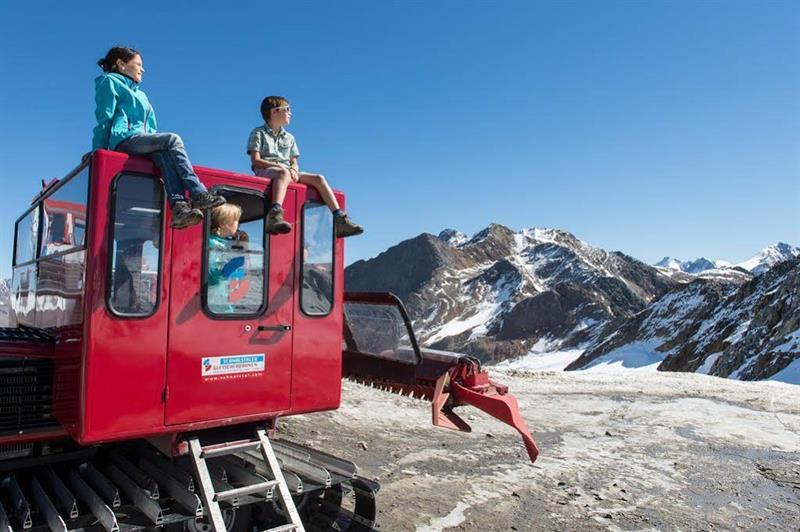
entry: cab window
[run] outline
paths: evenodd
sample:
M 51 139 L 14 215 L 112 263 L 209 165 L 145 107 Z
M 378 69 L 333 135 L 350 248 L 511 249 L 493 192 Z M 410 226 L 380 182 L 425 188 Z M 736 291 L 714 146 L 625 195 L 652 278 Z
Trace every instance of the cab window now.
M 333 248 L 334 244 L 333 221 L 333 216 L 330 210 L 324 204 L 309 202 L 304 205 L 302 220 L 302 281 L 300 295 L 301 308 L 306 315 L 319 316 L 330 314 L 333 304 Z
M 344 312 L 346 317 L 347 329 L 343 338 L 346 349 L 406 363 L 416 364 L 418 360 L 417 350 L 411 340 L 408 327 L 398 305 L 355 301 L 347 301 L 344 306 Z
M 115 180 L 113 198 L 112 233 L 107 301 L 110 310 L 116 315 L 128 317 L 144 317 L 155 313 L 159 299 L 163 208 L 164 198 L 163 188 L 159 180 L 149 176 L 130 174 L 122 174 Z
M 261 193 L 221 188 L 214 191 L 226 197 L 227 203 L 206 213 L 205 222 L 205 233 L 203 307 L 209 316 L 221 319 L 233 319 L 259 316 L 266 310 L 267 274 L 265 228 L 266 200 Z
M 38 205 L 18 220 L 16 227 L 16 245 L 14 261 L 14 265 L 24 264 L 32 261 L 36 259 L 36 251 L 38 246 L 39 216 L 39 208 Z
M 88 189 L 89 169 L 88 164 L 82 171 L 61 185 L 42 202 L 43 214 L 42 240 L 40 253 L 41 257 L 67 252 L 84 246 L 84 242 L 86 218 L 86 209 L 88 198 Z

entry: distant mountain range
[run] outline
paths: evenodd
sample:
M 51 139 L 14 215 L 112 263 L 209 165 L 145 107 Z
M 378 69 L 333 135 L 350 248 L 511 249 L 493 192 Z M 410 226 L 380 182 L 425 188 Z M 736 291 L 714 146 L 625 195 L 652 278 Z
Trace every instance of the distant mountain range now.
M 545 337 L 585 341 L 588 334 L 597 324 L 632 315 L 642 310 L 652 301 L 678 284 L 659 270 L 620 252 L 609 252 L 589 245 L 567 232 L 555 229 L 532 229 L 516 232 L 501 225 L 493 224 L 468 239 L 456 231 L 446 230 L 438 236 L 423 234 L 394 246 L 371 260 L 354 262 L 346 269 L 345 284 L 348 290 L 393 291 L 405 301 L 420 340 L 431 347 L 469 353 L 490 363 L 527 353 L 532 344 Z
M 711 270 L 718 270 L 735 269 L 748 272 L 755 276 L 762 274 L 778 263 L 800 256 L 800 248 L 781 242 L 764 249 L 749 259 L 735 265 L 727 261 L 721 260 L 712 261 L 703 257 L 690 261 L 682 261 L 669 257 L 665 257 L 653 265 L 659 268 L 693 274 L 699 274 Z
M 735 318 L 745 316 L 754 324 L 765 318 L 760 314 L 774 293 L 763 289 L 772 277 L 763 275 L 770 267 L 800 255 L 800 250 L 784 243 L 768 247 L 749 261 L 738 265 L 705 259 L 683 262 L 666 258 L 653 267 L 617 251 L 611 252 L 589 245 L 564 230 L 535 228 L 516 232 L 504 226 L 493 224 L 471 237 L 450 228 L 435 236 L 426 233 L 392 247 L 371 260 L 355 262 L 346 269 L 345 284 L 349 291 L 392 291 L 404 300 L 421 342 L 430 347 L 468 353 L 490 363 L 518 357 L 544 345 L 556 350 L 582 348 L 583 356 L 572 364 L 573 369 L 587 366 L 617 348 L 639 349 L 645 361 L 663 363 L 662 370 L 697 371 L 742 378 L 763 378 L 784 363 L 779 361 L 762 370 L 747 370 L 729 361 L 735 358 L 752 364 L 755 352 L 739 353 L 731 338 L 719 340 L 720 355 L 711 362 L 712 351 L 692 354 L 693 346 L 680 344 L 716 312 Z M 800 293 L 776 311 L 785 320 L 782 326 L 741 332 L 751 342 L 760 334 L 764 334 L 758 357 L 774 359 L 771 349 L 781 345 L 783 362 L 799 354 L 794 346 L 783 341 L 800 307 Z M 774 281 L 793 294 L 789 276 Z M 657 325 L 646 317 L 651 314 L 663 320 Z M 753 303 L 763 293 L 763 302 Z

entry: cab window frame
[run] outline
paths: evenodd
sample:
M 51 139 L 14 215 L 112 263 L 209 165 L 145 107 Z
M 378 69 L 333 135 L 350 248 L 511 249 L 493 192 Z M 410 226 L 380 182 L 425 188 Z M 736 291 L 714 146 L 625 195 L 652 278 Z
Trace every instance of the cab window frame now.
M 331 314 L 335 305 L 335 298 L 337 285 L 336 264 L 336 245 L 337 239 L 335 233 L 335 221 L 332 217 L 331 228 L 331 236 L 332 240 L 331 249 L 331 294 L 330 307 L 326 313 L 316 313 L 308 312 L 304 305 L 303 296 L 304 288 L 303 284 L 306 258 L 305 260 L 304 254 L 306 235 L 306 209 L 310 206 L 321 206 L 327 208 L 324 202 L 317 200 L 308 199 L 303 204 L 301 208 L 301 217 L 300 245 L 299 249 L 300 259 L 300 267 L 299 278 L 300 284 L 298 292 L 299 306 L 301 311 L 306 317 L 313 318 L 325 318 Z
M 26 210 L 15 222 L 14 227 L 14 240 L 12 260 L 12 268 L 30 265 L 36 263 L 39 258 L 39 250 L 41 239 L 42 226 L 41 219 L 42 213 L 41 204 L 37 199 L 37 202 Z M 29 259 L 18 263 L 18 244 L 19 224 L 34 211 L 37 211 L 38 217 L 36 221 L 36 241 L 33 250 L 33 256 Z
M 213 194 L 221 194 L 229 198 L 225 193 L 250 195 L 261 199 L 263 210 L 261 233 L 263 237 L 263 263 L 262 267 L 263 285 L 261 296 L 261 303 L 258 309 L 251 313 L 215 313 L 209 308 L 208 301 L 209 244 L 211 219 L 210 215 L 204 216 L 202 227 L 201 264 L 201 277 L 200 288 L 201 308 L 204 315 L 210 319 L 224 321 L 248 320 L 263 317 L 269 308 L 269 281 L 271 246 L 269 235 L 265 232 L 269 198 L 264 192 L 251 188 L 228 185 L 215 185 L 208 191 Z
M 87 244 L 86 240 L 89 234 L 89 207 L 91 203 L 91 160 L 88 160 L 75 168 L 50 188 L 42 191 L 34 199 L 31 206 L 15 221 L 12 260 L 12 269 L 21 266 L 25 266 L 36 263 L 45 258 L 52 258 L 87 249 Z M 73 247 L 56 253 L 44 255 L 40 252 L 43 241 L 44 215 L 44 201 L 85 171 L 87 175 L 86 184 L 86 216 L 84 228 L 84 237 L 82 245 Z M 32 258 L 22 262 L 17 262 L 18 248 L 18 239 L 19 223 L 34 211 L 38 211 L 36 241 Z
M 107 256 L 105 282 L 105 300 L 106 308 L 110 314 L 116 318 L 137 320 L 146 319 L 156 314 L 160 310 L 163 275 L 165 228 L 165 212 L 167 196 L 160 179 L 151 174 L 133 171 L 123 171 L 112 178 L 109 217 L 109 227 L 106 241 L 107 247 Z M 152 310 L 147 313 L 127 313 L 121 312 L 114 308 L 112 299 L 113 267 L 114 256 L 113 247 L 115 237 L 118 191 L 119 182 L 126 177 L 137 177 L 146 178 L 156 182 L 161 194 L 161 202 L 159 228 L 159 238 L 156 285 L 156 297 Z

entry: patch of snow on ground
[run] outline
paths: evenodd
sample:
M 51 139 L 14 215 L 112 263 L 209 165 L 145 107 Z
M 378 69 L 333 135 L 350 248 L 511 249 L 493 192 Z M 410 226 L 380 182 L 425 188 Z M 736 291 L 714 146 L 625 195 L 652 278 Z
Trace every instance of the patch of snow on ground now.
M 721 442 L 727 442 L 737 438 L 747 442 L 748 447 L 787 452 L 800 452 L 800 440 L 796 432 L 798 416 L 781 416 L 783 423 L 777 425 L 760 411 L 736 404 L 727 404 L 711 398 L 701 397 L 678 398 L 674 397 L 666 400 L 666 405 L 655 405 L 650 403 L 637 406 L 637 414 L 643 418 L 657 419 L 658 424 L 673 427 L 687 427 L 704 438 Z
M 666 353 L 657 352 L 655 348 L 663 342 L 660 338 L 656 338 L 647 341 L 630 343 L 613 350 L 591 362 L 583 371 L 615 371 L 621 369 L 655 371 L 658 365 L 662 362 L 666 355 Z
M 565 367 L 578 358 L 583 353 L 583 349 L 563 350 L 558 349 L 561 340 L 544 337 L 535 343 L 527 354 L 515 359 L 502 361 L 493 367 L 497 368 L 528 371 L 563 371 Z
M 499 368 L 520 370 L 537 371 L 563 371 L 565 367 L 578 358 L 583 353 L 583 349 L 577 349 L 573 350 L 558 351 L 538 353 L 533 351 L 524 356 L 514 360 L 504 361 L 494 366 Z
M 696 371 L 696 373 L 707 374 L 710 370 L 713 365 L 720 356 L 721 356 L 722 352 L 717 352 L 709 355 L 704 362 Z
M 453 510 L 446 516 L 439 518 L 432 519 L 428 526 L 416 526 L 416 532 L 439 532 L 445 529 L 458 526 L 465 520 L 464 511 L 470 506 L 462 502 L 458 502 Z
M 740 375 L 742 372 L 748 365 L 749 364 L 745 363 L 738 368 L 727 377 L 728 379 L 733 380 L 738 380 L 740 379 Z
M 785 368 L 767 379 L 796 385 L 800 385 L 800 358 L 793 361 Z

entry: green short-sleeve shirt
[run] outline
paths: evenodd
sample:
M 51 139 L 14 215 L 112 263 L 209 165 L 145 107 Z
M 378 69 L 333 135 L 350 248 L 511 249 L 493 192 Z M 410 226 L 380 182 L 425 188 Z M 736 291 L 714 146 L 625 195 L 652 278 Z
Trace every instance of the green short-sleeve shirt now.
M 291 163 L 291 159 L 300 155 L 295 139 L 292 135 L 282 127 L 277 133 L 266 125 L 262 125 L 252 130 L 248 139 L 247 150 L 248 155 L 252 152 L 258 152 L 261 158 L 268 161 L 278 163 L 288 167 Z

